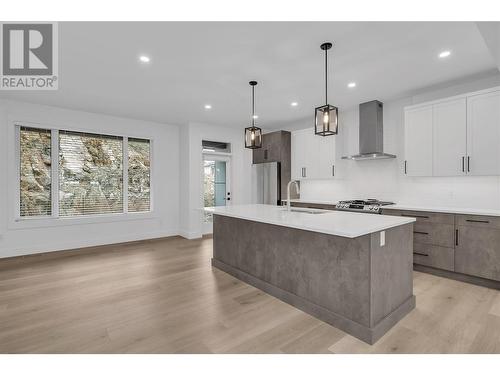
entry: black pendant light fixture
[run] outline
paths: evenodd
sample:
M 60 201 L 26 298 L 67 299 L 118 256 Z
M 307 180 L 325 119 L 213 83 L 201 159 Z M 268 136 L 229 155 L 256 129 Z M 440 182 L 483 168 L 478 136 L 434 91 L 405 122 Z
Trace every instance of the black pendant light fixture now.
M 255 94 L 254 90 L 257 83 L 256 81 L 250 81 L 249 83 L 252 88 L 252 126 L 245 128 L 245 147 L 251 149 L 257 149 L 262 147 L 262 129 L 255 126 L 255 118 L 256 120 L 255 111 Z
M 332 43 L 327 42 L 320 45 L 321 50 L 325 51 L 325 105 L 315 108 L 315 134 L 323 136 L 336 135 L 338 132 L 338 108 L 329 104 L 328 103 L 328 50 L 332 48 Z

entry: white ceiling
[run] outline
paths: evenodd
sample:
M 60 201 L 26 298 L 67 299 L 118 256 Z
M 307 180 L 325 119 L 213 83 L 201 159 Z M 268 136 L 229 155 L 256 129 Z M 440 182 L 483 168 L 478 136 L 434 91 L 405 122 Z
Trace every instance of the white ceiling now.
M 329 102 L 343 110 L 372 99 L 389 100 L 422 88 L 496 69 L 496 65 L 475 24 L 471 22 L 397 22 L 340 22 L 200 23 L 165 22 L 157 23 L 130 22 L 80 23 L 59 23 L 59 91 L 1 92 L 0 97 L 173 124 L 182 124 L 192 121 L 240 127 L 248 126 L 250 119 L 250 87 L 247 82 L 254 79 L 259 82 L 256 91 L 258 124 L 267 129 L 283 127 L 288 123 L 313 117 L 314 106 L 324 104 L 324 56 L 318 45 L 325 41 L 332 41 L 334 46 L 330 54 L 330 71 Z M 140 53 L 152 57 L 148 66 L 138 62 Z M 444 60 L 437 57 L 438 53 L 450 49 L 453 55 Z M 347 89 L 347 82 L 357 82 L 356 89 Z M 208 102 L 214 107 L 209 112 L 203 108 Z M 296 107 L 289 106 L 292 100 L 300 104 Z

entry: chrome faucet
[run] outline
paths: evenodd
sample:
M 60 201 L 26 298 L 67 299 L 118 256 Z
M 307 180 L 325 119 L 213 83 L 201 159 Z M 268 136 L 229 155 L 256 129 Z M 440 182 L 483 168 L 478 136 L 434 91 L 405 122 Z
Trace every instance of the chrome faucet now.
M 297 194 L 300 194 L 300 188 L 299 181 L 295 180 L 290 180 L 287 186 L 287 210 L 289 211 L 291 210 L 290 195 L 290 188 L 292 184 L 295 184 Z

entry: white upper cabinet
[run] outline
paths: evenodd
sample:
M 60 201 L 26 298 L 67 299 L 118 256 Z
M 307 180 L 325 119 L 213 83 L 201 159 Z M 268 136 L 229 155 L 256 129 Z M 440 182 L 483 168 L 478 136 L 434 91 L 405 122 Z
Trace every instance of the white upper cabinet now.
M 329 136 L 323 137 L 314 134 L 314 128 L 309 128 L 292 132 L 291 144 L 292 155 L 291 159 L 292 167 L 292 179 L 322 179 L 333 178 L 337 173 L 336 165 L 335 140 L 335 136 Z
M 499 91 L 467 97 L 467 141 L 468 161 L 467 166 L 468 174 L 473 175 L 500 175 L 500 91 Z
M 433 105 L 433 137 L 432 141 L 433 147 L 433 176 L 454 176 L 466 174 L 466 135 L 467 131 L 466 112 L 466 98 L 460 99 Z
M 482 176 L 493 175 L 500 175 L 500 93 L 499 88 L 476 93 L 467 94 L 452 98 L 405 108 L 405 173 L 410 176 L 449 176 L 472 175 Z
M 433 114 L 432 106 L 406 110 L 405 113 L 405 173 L 410 176 L 432 176 L 433 170 L 433 153 L 432 140 L 433 134 L 432 130 Z

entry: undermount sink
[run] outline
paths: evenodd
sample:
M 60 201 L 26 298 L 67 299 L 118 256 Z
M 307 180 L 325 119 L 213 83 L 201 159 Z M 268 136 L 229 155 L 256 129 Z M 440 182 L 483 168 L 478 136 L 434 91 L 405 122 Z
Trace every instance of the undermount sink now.
M 292 212 L 304 213 L 309 214 L 323 214 L 329 212 L 326 210 L 316 209 L 298 208 L 291 208 L 289 211 L 286 207 L 283 211 Z

